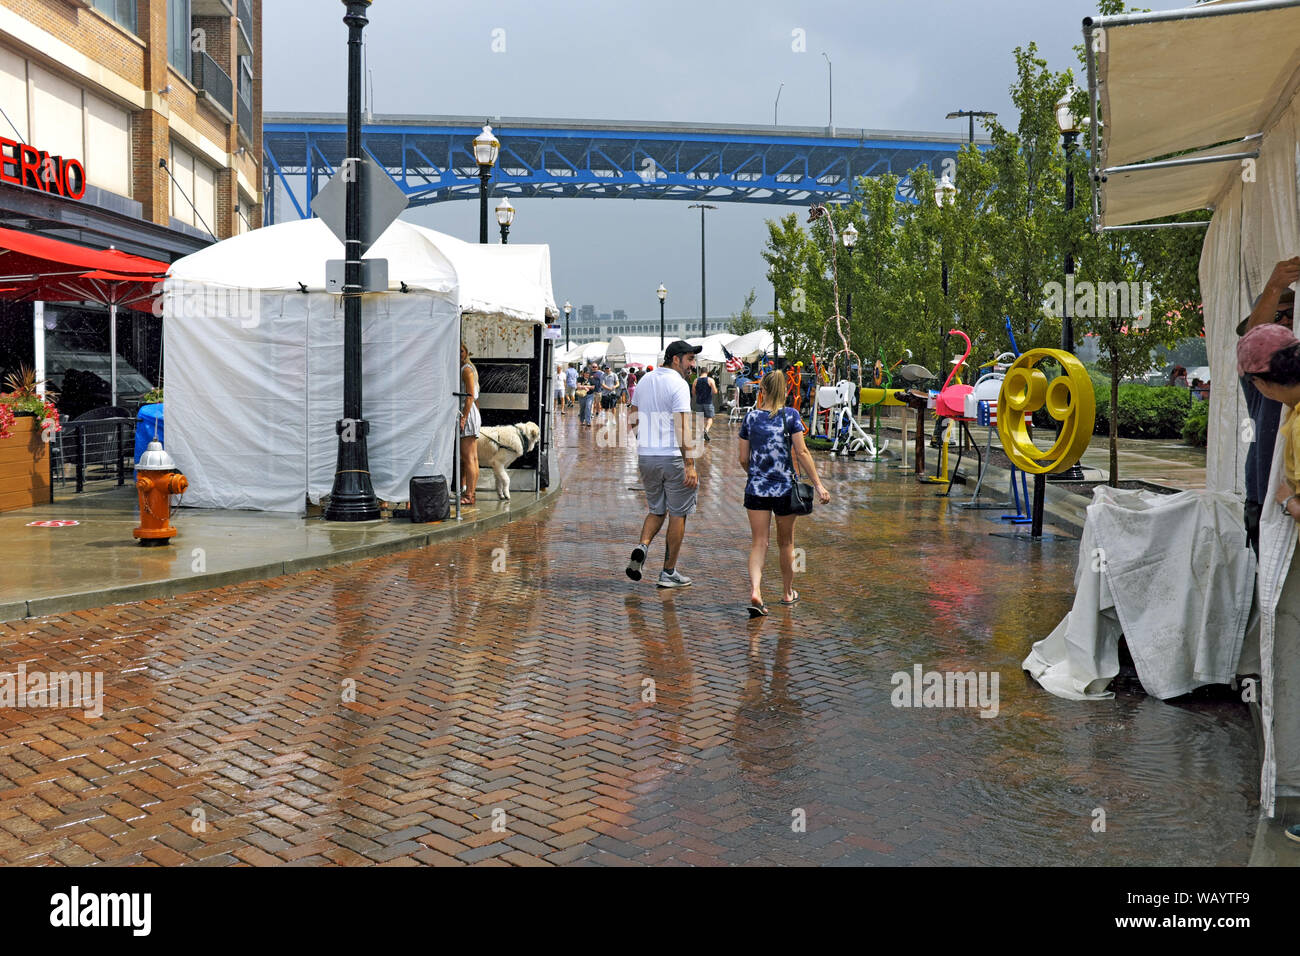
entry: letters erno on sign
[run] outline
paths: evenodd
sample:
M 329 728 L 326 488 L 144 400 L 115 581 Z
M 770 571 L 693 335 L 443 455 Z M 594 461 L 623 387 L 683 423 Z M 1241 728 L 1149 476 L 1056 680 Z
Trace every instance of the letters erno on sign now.
M 0 181 L 16 185 L 38 189 L 48 193 L 80 200 L 86 192 L 86 176 L 83 164 L 75 159 L 67 159 L 38 150 L 29 145 L 0 137 Z

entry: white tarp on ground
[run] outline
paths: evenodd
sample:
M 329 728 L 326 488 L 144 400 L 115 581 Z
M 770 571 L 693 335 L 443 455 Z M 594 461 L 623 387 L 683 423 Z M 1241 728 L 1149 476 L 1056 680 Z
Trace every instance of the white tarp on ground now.
M 1246 543 L 1240 502 L 1231 494 L 1184 492 L 1173 496 L 1101 487 L 1095 489 L 1082 537 L 1075 579 L 1076 596 L 1072 610 L 1048 637 L 1036 643 L 1022 666 L 1052 694 L 1074 700 L 1110 698 L 1107 686 L 1118 671 L 1118 639 L 1124 635 L 1144 689 L 1152 696 L 1167 700 L 1208 684 L 1228 684 L 1235 676 L 1252 599 L 1255 565 L 1254 555 Z
M 661 353 L 658 336 L 623 336 L 615 335 L 610 340 L 604 358 L 611 366 L 622 366 L 636 363 L 645 366 L 656 366 L 660 364 Z
M 336 421 L 342 417 L 343 304 L 340 297 L 325 291 L 325 261 L 342 258 L 344 248 L 320 219 L 286 223 L 245 233 L 178 261 L 169 270 L 164 299 L 164 352 L 166 367 L 168 449 L 190 480 L 187 506 L 304 512 L 306 499 L 318 500 L 332 488 L 337 453 Z M 457 381 L 462 310 L 496 322 L 513 319 L 528 328 L 552 308 L 546 246 L 490 247 L 509 268 L 491 267 L 490 252 L 399 220 L 374 244 L 367 257 L 389 259 L 390 292 L 366 295 L 363 316 L 363 412 L 370 425 L 368 448 L 372 484 L 379 498 L 405 501 L 411 476 L 434 474 L 451 475 L 456 405 L 449 386 Z M 461 286 L 460 269 L 470 284 Z
M 1206 342 L 1213 382 L 1207 450 L 1207 489 L 1244 496 L 1244 458 L 1253 436 L 1235 368 L 1236 324 L 1246 315 L 1277 260 L 1300 254 L 1299 107 L 1295 50 L 1300 46 L 1300 5 L 1231 11 L 1234 3 L 1222 2 L 1193 9 L 1200 15 L 1213 6 L 1228 11 L 1222 16 L 1108 26 L 1097 78 L 1102 90 L 1106 165 L 1121 165 L 1258 134 L 1259 159 L 1245 171 L 1240 163 L 1224 163 L 1222 187 L 1211 203 L 1214 213 L 1203 247 L 1199 273 L 1206 325 Z M 1291 577 L 1296 525 L 1266 505 L 1261 523 L 1259 569 L 1260 647 L 1265 749 L 1260 802 L 1265 813 L 1273 814 L 1275 795 L 1300 795 L 1300 693 L 1295 642 L 1300 641 L 1300 574 Z M 1152 218 L 1184 210 L 1183 200 L 1174 189 L 1162 198 L 1154 187 L 1141 196 L 1145 214 Z M 1273 489 L 1279 475 L 1275 456 Z

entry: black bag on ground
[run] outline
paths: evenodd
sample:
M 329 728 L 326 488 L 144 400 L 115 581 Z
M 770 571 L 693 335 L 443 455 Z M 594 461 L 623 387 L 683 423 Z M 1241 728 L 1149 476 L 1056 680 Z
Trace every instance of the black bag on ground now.
M 417 476 L 410 479 L 409 493 L 410 519 L 412 523 L 424 523 L 449 519 L 450 513 L 450 500 L 446 477 L 439 475 L 433 476 Z

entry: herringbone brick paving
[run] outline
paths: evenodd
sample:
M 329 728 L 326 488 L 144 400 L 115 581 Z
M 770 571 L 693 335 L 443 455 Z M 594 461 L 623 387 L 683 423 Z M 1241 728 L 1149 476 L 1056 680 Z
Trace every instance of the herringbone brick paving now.
M 772 617 L 752 624 L 744 618 L 746 529 L 733 436 L 721 422 L 701 464 L 701 513 L 690 522 L 681 565 L 697 584 L 677 593 L 653 588 L 662 556 L 653 554 L 641 585 L 621 571 L 643 513 L 633 454 L 600 443 L 568 417 L 560 430 L 567 486 L 553 509 L 474 539 L 366 562 L 148 602 L 0 625 L 0 670 L 103 670 L 106 710 L 97 720 L 77 710 L 0 709 L 0 861 L 11 864 L 497 864 L 1244 863 L 1253 829 L 1254 760 L 1244 708 L 1210 694 L 1177 707 L 1145 698 L 1130 682 L 1113 702 L 1078 704 L 1051 698 L 1023 677 L 1018 662 L 1069 608 L 1076 544 L 1030 545 L 989 538 L 988 514 L 964 514 L 896 468 L 819 460 L 836 500 L 798 525 L 803 603 L 779 609 L 774 551 L 768 570 Z M 998 671 L 1000 713 L 891 707 L 891 674 L 924 669 Z M 1105 833 L 1092 829 L 1097 807 L 1108 815 Z

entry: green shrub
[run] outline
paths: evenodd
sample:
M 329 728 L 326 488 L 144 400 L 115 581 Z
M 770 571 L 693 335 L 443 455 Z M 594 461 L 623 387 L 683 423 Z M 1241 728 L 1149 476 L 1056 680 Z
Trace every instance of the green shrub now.
M 1119 388 L 1118 436 L 1126 438 L 1180 438 L 1192 403 L 1188 389 L 1168 386 L 1149 386 L 1138 383 L 1122 383 Z M 1109 379 L 1092 374 L 1097 407 L 1095 433 L 1109 434 L 1110 398 Z
M 1207 446 L 1208 419 L 1209 403 L 1204 401 L 1193 403 L 1183 423 L 1182 434 L 1183 441 L 1189 445 L 1203 447 Z

